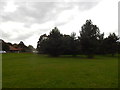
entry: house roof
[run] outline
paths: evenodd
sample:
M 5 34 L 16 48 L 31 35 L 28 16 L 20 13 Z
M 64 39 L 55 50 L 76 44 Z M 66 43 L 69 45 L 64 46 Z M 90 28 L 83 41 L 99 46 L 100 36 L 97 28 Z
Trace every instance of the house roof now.
M 18 51 L 22 49 L 20 48 L 16 48 L 12 46 L 9 46 L 10 50 Z

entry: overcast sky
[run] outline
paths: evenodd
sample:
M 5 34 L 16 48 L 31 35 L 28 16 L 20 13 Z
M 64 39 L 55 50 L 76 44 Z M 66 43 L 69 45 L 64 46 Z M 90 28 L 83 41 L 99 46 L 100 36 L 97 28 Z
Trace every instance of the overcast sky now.
M 94 24 L 95 24 L 99 27 L 100 31 L 105 33 L 105 36 L 109 35 L 110 31 L 111 33 L 115 32 L 118 36 L 118 1 L 120 0 L 0 0 L 0 33 L 2 33 L 2 35 L 0 35 L 0 39 L 1 38 L 7 42 L 16 43 L 20 43 L 18 42 L 22 41 L 27 45 L 32 45 L 35 47 L 37 46 L 37 42 L 40 36 L 41 35 L 46 33 L 47 34 L 56 26 L 57 26 L 61 33 L 65 34 L 69 34 L 69 36 L 72 32 L 76 32 L 78 36 L 81 29 L 81 26 L 84 24 L 87 19 L 91 19 L 93 23 Z

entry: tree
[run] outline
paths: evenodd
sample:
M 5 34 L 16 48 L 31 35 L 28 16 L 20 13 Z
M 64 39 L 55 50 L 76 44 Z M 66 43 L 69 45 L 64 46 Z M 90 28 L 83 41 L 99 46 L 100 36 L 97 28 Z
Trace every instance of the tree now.
M 21 40 L 20 43 L 18 45 L 19 48 L 21 48 L 21 52 L 26 52 L 28 48 L 27 47 Z
M 98 41 L 100 34 L 99 28 L 95 25 L 93 25 L 91 20 L 86 20 L 86 22 L 81 28 L 82 30 L 80 32 L 80 37 L 79 38 L 80 40 L 82 53 L 83 53 L 89 57 L 87 58 L 92 58 L 94 55 L 95 54 L 98 43 Z
M 99 35 L 98 43 L 96 51 L 96 54 L 103 54 L 101 55 L 105 54 L 105 51 L 103 47 L 104 47 L 104 42 L 103 44 L 104 40 L 104 33 Z
M 62 49 L 63 47 L 62 51 L 63 50 L 62 54 L 65 55 L 70 55 L 71 53 L 71 45 L 70 47 L 71 43 L 71 39 L 70 35 L 63 35 L 62 40 Z
M 117 46 L 118 54 L 120 54 L 120 41 L 117 41 Z
M 45 34 L 44 34 L 42 35 L 41 35 L 38 42 L 37 43 L 37 49 L 38 53 L 45 54 L 47 53 L 46 47 L 47 49 L 46 45 L 47 47 L 46 42 L 48 38 L 49 37 Z
M 12 46 L 13 46 L 13 44 L 9 42 L 8 41 L 7 45 Z
M 32 52 L 36 49 L 31 45 L 29 45 L 28 48 L 28 52 Z
M 71 50 L 70 48 L 71 54 L 71 55 L 76 56 L 78 53 L 78 45 L 79 43 L 77 38 L 76 40 L 76 33 L 74 32 L 70 34 L 72 35 L 70 36 L 71 38 L 70 42 L 70 46 Z
M 18 44 L 14 43 L 12 46 L 16 48 L 18 48 Z
M 0 48 L 1 49 L 3 50 L 1 51 L 9 51 L 9 49 L 10 49 L 8 44 L 2 40 L 0 38 L 0 41 L 2 48 Z
M 71 33 L 71 35 L 62 35 L 58 29 L 57 27 L 56 27 L 50 31 L 49 35 L 44 34 L 40 36 L 39 41 L 37 43 L 37 48 L 38 52 L 44 54 L 48 54 L 52 56 L 67 55 L 71 55 L 76 56 L 78 54 L 83 54 L 87 56 L 89 58 L 93 58 L 94 54 L 110 54 L 114 55 L 117 51 L 117 47 L 119 47 L 120 45 L 120 43 L 116 41 L 118 40 L 118 38 L 114 33 L 109 35 L 107 38 L 104 38 L 104 33 L 100 34 L 99 27 L 98 29 L 97 25 L 94 25 L 91 20 L 86 20 L 86 22 L 81 28 L 80 35 L 77 39 L 76 34 L 75 32 Z M 120 52 L 120 48 L 119 51 L 117 52 Z M 21 43 L 22 45 L 24 44 L 22 43 Z
M 48 35 L 47 46 L 46 50 L 47 48 L 47 53 L 52 56 L 55 56 L 56 57 L 62 54 L 62 46 L 61 48 L 62 44 L 62 35 L 56 26 L 53 30 L 52 28 L 52 32 L 51 30 L 50 35 Z
M 118 36 L 117 37 L 115 33 L 113 33 L 111 34 L 110 32 L 109 36 L 104 39 L 102 48 L 104 49 L 104 53 L 107 54 L 112 54 L 110 55 L 114 56 L 114 54 L 118 52 L 118 45 L 117 40 L 119 39 Z
M 50 33 L 46 38 L 46 35 L 45 34 L 41 36 L 40 37 L 38 42 L 37 49 L 39 52 L 40 53 L 49 54 L 51 56 L 55 56 L 56 57 L 62 54 L 62 36 L 63 36 L 60 32 L 56 26 L 53 30 L 52 28 L 52 32 L 51 30 Z

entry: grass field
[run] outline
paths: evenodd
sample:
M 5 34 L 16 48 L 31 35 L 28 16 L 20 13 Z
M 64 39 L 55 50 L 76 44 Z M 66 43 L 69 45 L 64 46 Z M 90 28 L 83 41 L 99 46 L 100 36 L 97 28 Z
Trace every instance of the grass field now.
M 26 54 L 20 53 L 21 54 L 16 53 L 12 53 L 10 54 L 3 54 L 2 57 L 2 71 L 3 69 L 2 76 L 2 82 L 3 88 L 114 88 L 118 87 L 118 58 L 116 57 L 101 56 L 97 56 L 93 59 L 88 59 L 84 57 L 83 56 L 74 58 L 70 56 L 62 56 L 58 58 L 49 57 L 45 55 L 30 54 Z
M 2 55 L 0 53 L 0 90 L 2 87 Z

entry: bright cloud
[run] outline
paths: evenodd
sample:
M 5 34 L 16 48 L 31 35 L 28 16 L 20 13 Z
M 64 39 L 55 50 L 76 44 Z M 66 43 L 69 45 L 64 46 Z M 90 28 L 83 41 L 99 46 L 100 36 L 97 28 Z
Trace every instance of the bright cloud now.
M 6 12 L 13 12 L 17 9 L 17 5 L 15 5 L 13 1 L 9 1 L 8 3 L 7 1 L 7 4 L 4 10 Z

